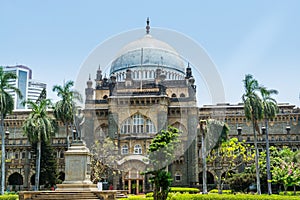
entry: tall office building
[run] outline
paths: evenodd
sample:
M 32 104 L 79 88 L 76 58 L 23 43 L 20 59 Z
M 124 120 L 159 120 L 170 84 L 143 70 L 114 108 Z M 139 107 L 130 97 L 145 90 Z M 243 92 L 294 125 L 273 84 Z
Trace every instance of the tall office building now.
M 9 92 L 12 96 L 14 99 L 14 109 L 27 109 L 27 105 L 23 105 L 22 103 L 24 100 L 28 100 L 35 101 L 37 100 L 41 92 L 45 87 L 46 89 L 46 84 L 42 82 L 32 79 L 32 71 L 29 67 L 21 65 L 18 65 L 14 66 L 7 66 L 3 67 L 4 71 L 9 72 L 15 73 L 17 75 L 17 79 L 15 80 L 10 80 L 10 84 L 18 88 L 22 94 L 22 98 L 21 98 L 13 91 L 9 91 Z

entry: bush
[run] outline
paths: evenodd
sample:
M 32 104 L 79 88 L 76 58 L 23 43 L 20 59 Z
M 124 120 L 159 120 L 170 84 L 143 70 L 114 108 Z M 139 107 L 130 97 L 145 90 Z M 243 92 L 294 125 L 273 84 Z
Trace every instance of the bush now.
M 287 194 L 284 194 L 284 191 L 279 193 L 281 195 L 294 196 L 295 196 L 294 193 L 294 191 L 287 191 Z M 300 196 L 300 191 L 296 191 L 296 196 Z
M 222 194 L 232 194 L 232 190 L 222 190 Z M 209 193 L 219 194 L 218 193 L 218 189 L 212 189 L 214 190 L 210 190 Z
M 149 197 L 137 196 L 130 196 L 127 198 L 122 198 L 119 200 L 153 200 L 153 197 Z
M 5 194 L 0 196 L 0 200 L 18 200 L 18 195 L 16 194 Z
M 171 187 L 170 190 L 170 192 L 173 192 L 177 193 L 175 192 L 184 193 L 188 193 L 192 194 L 199 193 L 200 191 L 200 190 L 196 188 L 192 188 L 176 187 Z
M 256 195 L 242 194 L 234 195 L 230 194 L 226 195 L 212 194 L 205 195 L 199 194 L 177 194 L 179 195 L 175 195 L 169 200 L 300 200 L 300 198 L 298 197 L 287 196 L 277 195 Z
M 150 192 L 146 194 L 146 197 L 153 197 L 153 192 Z
M 233 174 L 232 177 L 228 178 L 226 181 L 230 186 L 231 189 L 236 192 L 245 192 L 249 191 L 249 186 L 253 183 L 255 182 L 255 174 L 249 173 L 240 173 L 238 174 Z

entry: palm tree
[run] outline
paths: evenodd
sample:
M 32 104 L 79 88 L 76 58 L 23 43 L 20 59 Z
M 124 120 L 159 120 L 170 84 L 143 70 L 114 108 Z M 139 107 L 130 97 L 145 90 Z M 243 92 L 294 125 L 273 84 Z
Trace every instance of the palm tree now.
M 41 140 L 48 141 L 54 132 L 55 128 L 54 124 L 54 120 L 49 116 L 47 110 L 51 105 L 51 101 L 48 99 L 40 99 L 37 103 L 30 101 L 25 102 L 30 106 L 31 106 L 32 110 L 29 116 L 24 122 L 23 127 L 22 127 L 24 132 L 27 136 L 29 141 L 32 145 L 36 143 L 37 147 L 36 167 L 35 182 L 35 190 L 37 191 L 39 188 L 40 167 L 41 153 Z
M 278 91 L 273 89 L 269 90 L 268 89 L 264 87 L 260 87 L 260 92 L 262 100 L 263 108 L 263 113 L 265 124 L 266 144 L 266 156 L 267 174 L 268 194 L 271 195 L 272 193 L 271 181 L 270 162 L 269 142 L 268 135 L 268 124 L 269 120 L 274 118 L 278 112 L 279 111 L 276 100 L 270 96 L 273 94 L 278 94 Z
M 4 120 L 7 114 L 10 114 L 14 108 L 14 101 L 13 97 L 6 91 L 10 90 L 14 91 L 19 97 L 22 97 L 20 90 L 12 85 L 10 85 L 8 81 L 17 79 L 17 75 L 14 73 L 9 72 L 5 72 L 3 71 L 3 67 L 0 67 L 0 104 L 1 122 L 1 126 L 0 128 L 2 141 L 1 150 L 1 192 L 2 196 L 4 194 L 5 178 L 5 141 L 4 124 Z
M 57 102 L 56 103 L 54 107 L 54 117 L 64 123 L 66 131 L 67 141 L 67 146 L 69 147 L 70 146 L 69 137 L 69 127 L 74 121 L 75 108 L 75 104 L 74 100 L 82 101 L 82 98 L 80 94 L 76 91 L 71 89 L 71 88 L 74 84 L 74 82 L 73 81 L 69 81 L 63 84 L 63 86 L 57 85 L 54 86 L 53 89 L 54 92 L 57 92 L 57 96 L 61 98 L 61 100 Z
M 242 99 L 244 103 L 244 110 L 246 119 L 253 121 L 252 122 L 254 139 L 255 151 L 255 162 L 256 174 L 257 188 L 257 192 L 260 196 L 261 192 L 260 181 L 259 160 L 259 154 L 257 144 L 257 135 L 256 130 L 259 131 L 258 126 L 258 121 L 262 119 L 263 117 L 263 106 L 262 101 L 256 92 L 259 91 L 260 87 L 257 81 L 257 80 L 254 79 L 252 75 L 249 74 L 245 75 L 244 81 L 243 79 L 245 92 L 242 96 Z

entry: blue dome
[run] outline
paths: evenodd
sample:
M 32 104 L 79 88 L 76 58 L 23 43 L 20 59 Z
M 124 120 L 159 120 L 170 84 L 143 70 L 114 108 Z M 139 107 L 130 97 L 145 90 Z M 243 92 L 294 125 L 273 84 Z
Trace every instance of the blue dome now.
M 153 69 L 159 67 L 160 67 L 167 71 L 173 71 L 184 76 L 184 63 L 175 49 L 166 43 L 156 39 L 151 36 L 152 35 L 147 34 L 142 38 L 138 40 L 132 42 L 122 48 L 118 54 L 118 55 L 111 65 L 110 74 L 119 72 L 124 71 L 128 68 L 132 69 L 137 68 L 141 70 L 149 69 Z

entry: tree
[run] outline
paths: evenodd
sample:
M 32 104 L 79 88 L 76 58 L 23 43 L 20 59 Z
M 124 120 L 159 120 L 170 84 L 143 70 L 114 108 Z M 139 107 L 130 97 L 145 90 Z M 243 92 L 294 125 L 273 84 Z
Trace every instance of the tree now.
M 108 137 L 107 136 L 104 140 L 100 141 L 101 140 L 96 140 L 94 145 L 92 146 L 91 151 L 92 154 L 91 159 L 91 174 L 92 182 L 96 183 L 100 180 L 107 179 L 109 175 L 110 172 L 116 170 L 115 161 L 119 159 L 120 155 L 119 157 L 117 146 L 114 144 L 113 140 Z
M 232 174 L 232 176 L 227 179 L 226 182 L 227 183 L 229 184 L 231 189 L 236 192 L 241 192 L 245 193 L 248 192 L 249 188 L 249 187 L 255 180 L 255 173 L 252 173 L 251 169 L 248 167 L 246 167 L 244 171 L 241 173 Z
M 203 188 L 202 192 L 203 194 L 207 194 L 207 176 L 206 174 L 207 170 L 206 159 L 207 155 L 211 152 L 211 150 L 219 147 L 222 143 L 222 142 L 226 141 L 228 136 L 229 128 L 227 124 L 213 119 L 208 119 L 210 120 L 201 120 L 200 122 L 201 142 L 202 165 L 203 171 L 202 169 L 203 175 Z
M 257 188 L 257 192 L 260 196 L 261 192 L 260 179 L 259 158 L 259 154 L 257 144 L 257 136 L 256 129 L 259 133 L 258 122 L 258 121 L 262 119 L 263 117 L 263 106 L 262 102 L 260 98 L 256 92 L 259 91 L 260 87 L 257 81 L 257 80 L 254 79 L 252 75 L 248 74 L 246 74 L 244 81 L 243 79 L 245 92 L 242 96 L 242 99 L 244 103 L 244 110 L 246 119 L 251 120 L 252 122 L 255 150 L 255 162 L 256 174 Z
M 294 193 L 296 194 L 295 186 L 300 184 L 300 163 L 294 162 L 297 161 L 296 157 L 299 152 L 293 152 L 290 148 L 286 147 L 285 147 L 280 151 L 278 151 L 278 153 L 277 157 L 273 158 L 272 178 L 272 182 L 282 184 L 284 187 L 285 195 L 289 186 L 294 186 Z
M 67 146 L 69 147 L 70 146 L 69 137 L 69 126 L 71 126 L 74 121 L 74 117 L 76 112 L 75 101 L 74 103 L 75 100 L 82 101 L 82 98 L 80 94 L 76 91 L 71 89 L 73 87 L 74 83 L 73 81 L 69 81 L 63 84 L 63 86 L 57 85 L 56 84 L 53 88 L 53 92 L 57 92 L 57 96 L 61 98 L 61 100 L 55 103 L 54 110 L 54 117 L 64 123 L 66 132 L 67 142 Z
M 12 79 L 13 80 L 17 79 L 17 75 L 14 73 L 9 72 L 5 72 L 3 71 L 3 67 L 0 67 L 0 106 L 1 120 L 1 124 L 0 128 L 2 141 L 1 148 L 1 192 L 2 196 L 4 194 L 5 180 L 5 137 L 4 124 L 4 120 L 7 114 L 10 114 L 14 108 L 14 100 L 12 96 L 8 93 L 8 90 L 15 92 L 18 96 L 22 98 L 22 96 L 20 90 L 9 83 Z
M 152 167 L 149 171 L 145 172 L 145 174 L 149 174 L 153 176 L 149 180 L 154 184 L 154 188 L 153 193 L 154 200 L 166 200 L 169 192 L 169 188 L 172 182 L 171 174 L 167 171 L 167 167 L 174 158 L 174 153 L 175 145 L 178 141 L 179 131 L 178 129 L 170 126 L 165 130 L 161 130 L 153 139 L 148 149 L 149 153 L 149 160 Z
M 51 144 L 50 140 L 46 141 L 42 140 L 41 143 L 41 155 L 40 174 L 39 185 L 43 185 L 46 187 L 44 188 L 49 188 L 55 185 L 58 181 L 57 164 L 56 155 Z M 34 154 L 37 154 L 36 143 L 32 144 L 32 149 Z
M 47 141 L 48 141 L 54 132 L 55 130 L 54 120 L 48 115 L 47 108 L 51 106 L 51 101 L 48 99 L 42 99 L 37 103 L 30 101 L 25 102 L 30 106 L 31 106 L 32 110 L 28 117 L 24 122 L 23 127 L 22 127 L 25 134 L 26 134 L 29 141 L 32 144 L 36 143 L 37 149 L 36 165 L 35 186 L 35 190 L 39 189 L 40 168 L 41 154 L 41 144 L 42 140 Z
M 263 112 L 264 119 L 265 125 L 266 145 L 266 160 L 267 174 L 268 194 L 271 195 L 272 193 L 271 181 L 270 162 L 269 144 L 268 133 L 268 125 L 269 119 L 273 119 L 279 111 L 276 100 L 271 97 L 272 94 L 278 94 L 278 91 L 276 90 L 268 90 L 268 89 L 264 87 L 260 87 L 260 93 L 262 98 Z
M 237 138 L 231 138 L 231 139 L 222 143 L 219 147 L 212 150 L 208 157 L 208 163 L 212 163 L 213 169 L 217 175 L 217 179 L 218 191 L 220 195 L 222 192 L 222 188 L 223 184 L 226 180 L 231 174 L 230 173 L 235 171 L 243 164 L 247 165 L 248 164 L 252 162 L 254 158 L 254 153 L 253 155 L 249 153 L 250 147 L 251 146 L 244 143 L 245 142 L 240 141 L 239 142 Z M 221 174 L 225 174 L 224 178 Z

